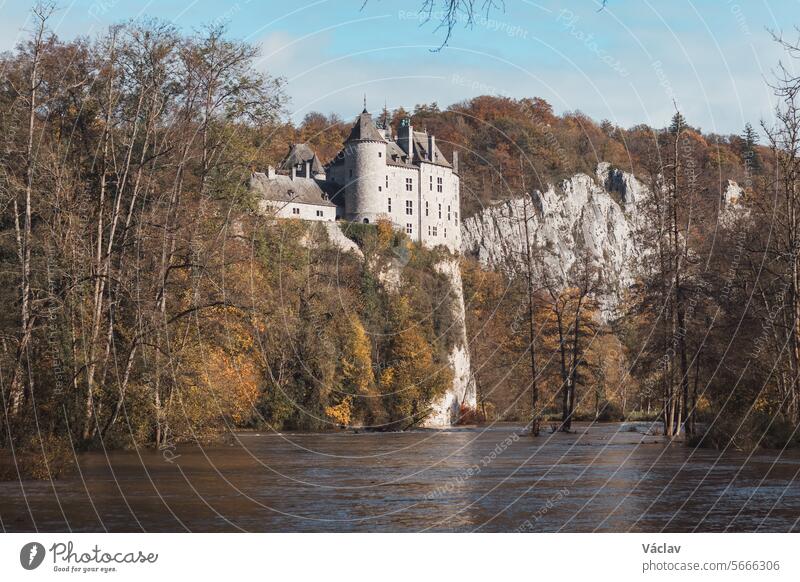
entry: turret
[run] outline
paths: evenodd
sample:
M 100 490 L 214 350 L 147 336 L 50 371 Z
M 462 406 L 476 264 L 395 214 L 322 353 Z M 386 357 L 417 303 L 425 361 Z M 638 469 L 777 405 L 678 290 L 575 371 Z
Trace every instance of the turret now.
M 376 127 L 370 114 L 364 109 L 357 119 L 345 143 L 345 195 L 346 219 L 353 221 L 375 223 L 386 210 L 385 199 L 387 195 L 384 191 L 386 168 L 386 142 Z

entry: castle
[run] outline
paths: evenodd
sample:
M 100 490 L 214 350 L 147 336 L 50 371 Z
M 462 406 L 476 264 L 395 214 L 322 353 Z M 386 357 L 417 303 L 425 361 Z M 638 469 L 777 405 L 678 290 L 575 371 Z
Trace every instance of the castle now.
M 425 131 L 415 131 L 409 119 L 402 120 L 397 136 L 393 136 L 387 123 L 377 125 L 365 107 L 354 123 L 342 149 L 324 169 L 313 150 L 307 144 L 295 144 L 277 170 L 270 167 L 267 173 L 253 173 L 250 185 L 261 198 L 262 208 L 269 208 L 280 217 L 328 221 L 340 219 L 371 224 L 385 218 L 416 242 L 428 247 L 442 245 L 457 254 L 461 243 L 458 156 L 454 150 L 451 164 L 436 145 L 435 137 Z

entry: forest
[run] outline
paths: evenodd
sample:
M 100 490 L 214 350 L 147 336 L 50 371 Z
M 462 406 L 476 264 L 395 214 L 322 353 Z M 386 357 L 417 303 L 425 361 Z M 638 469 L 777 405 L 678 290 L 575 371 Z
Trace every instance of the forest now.
M 44 461 L 51 471 L 74 451 L 207 440 L 243 427 L 277 430 L 404 429 L 416 426 L 453 379 L 446 357 L 453 344 L 453 290 L 433 266 L 447 251 L 419 248 L 389 225 L 338 225 L 359 246 L 362 256 L 338 252 L 320 226 L 264 216 L 246 186 L 251 172 L 279 163 L 293 143 L 309 142 L 325 163 L 339 151 L 351 123 L 334 115 L 311 112 L 297 125 L 288 121 L 284 80 L 255 70 L 256 47 L 229 38 L 219 26 L 187 34 L 159 21 L 139 21 L 116 26 L 96 37 L 65 41 L 51 34 L 46 6 L 33 10 L 35 27 L 17 49 L 0 57 L 0 381 L 3 411 L 0 450 L 36 475 Z M 463 410 L 464 422 L 511 420 L 569 430 L 572 420 L 660 419 L 665 434 L 701 446 L 782 447 L 798 443 L 800 356 L 800 109 L 800 81 L 783 68 L 772 82 L 778 105 L 773 119 L 736 135 L 705 134 L 677 111 L 668 126 L 624 128 L 574 112 L 557 114 L 544 99 L 483 96 L 441 108 L 435 102 L 382 113 L 394 127 L 406 115 L 433 134 L 445 155 L 460 152 L 462 212 L 466 218 L 501 200 L 515 198 L 606 162 L 639 176 L 651 194 L 639 205 L 637 278 L 611 320 L 598 317 L 598 272 L 589 262 L 577 264 L 566 287 L 533 276 L 541 256 L 532 248 L 513 270 L 489 270 L 468 256 L 460 257 L 467 308 L 467 332 L 479 398 L 478 410 Z M 743 185 L 742 211 L 722 222 L 721 194 L 729 179 Z M 402 257 L 401 284 L 389 284 L 378 274 Z

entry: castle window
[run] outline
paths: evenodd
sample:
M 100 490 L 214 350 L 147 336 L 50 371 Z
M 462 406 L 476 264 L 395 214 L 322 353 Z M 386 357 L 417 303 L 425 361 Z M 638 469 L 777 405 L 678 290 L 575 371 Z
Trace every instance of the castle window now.
M 431 227 L 432 226 L 428 225 L 428 236 L 431 236 Z
M 405 187 L 406 191 L 412 191 L 413 189 L 413 183 L 412 178 L 406 178 L 405 183 Z
M 300 209 L 296 207 L 294 208 L 292 208 L 292 214 L 295 215 L 299 215 L 300 213 Z
M 412 223 L 406 223 L 406 233 L 408 234 L 412 234 L 413 228 L 413 227 Z
M 443 181 L 442 177 L 437 177 L 437 192 L 442 192 L 443 190 Z
M 441 219 L 442 217 L 442 205 L 440 204 L 438 204 L 438 218 Z
M 433 236 L 437 236 L 437 226 L 433 226 L 432 229 L 432 234 Z
M 413 201 L 409 200 L 407 200 L 405 204 L 405 208 L 407 216 L 408 215 L 413 215 Z
M 382 187 L 380 186 L 378 186 L 378 190 L 379 192 L 382 191 Z
M 390 214 L 392 211 L 392 200 L 390 196 L 387 200 L 387 210 Z
M 425 216 L 428 216 L 429 214 L 429 203 L 427 200 L 425 203 Z
M 447 210 L 447 219 L 448 221 L 451 220 L 451 209 L 450 205 L 448 205 Z
M 378 153 L 378 157 L 381 158 L 382 156 L 382 152 L 379 151 Z
M 321 210 L 316 210 L 316 216 L 319 217 L 323 217 L 323 211 Z
M 447 230 L 445 226 L 444 231 L 444 236 L 446 239 L 447 235 Z
M 385 185 L 388 190 L 389 184 L 389 179 L 388 175 L 386 176 L 385 177 Z
M 430 191 L 433 191 L 433 176 L 429 176 L 429 187 Z

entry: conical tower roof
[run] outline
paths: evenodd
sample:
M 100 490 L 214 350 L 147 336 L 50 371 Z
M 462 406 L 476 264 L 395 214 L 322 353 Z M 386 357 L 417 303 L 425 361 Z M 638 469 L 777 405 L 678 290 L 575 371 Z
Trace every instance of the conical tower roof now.
M 367 140 L 385 142 L 385 140 L 377 129 L 370 113 L 365 108 L 361 114 L 357 117 L 348 137 L 346 142 L 361 140 Z

